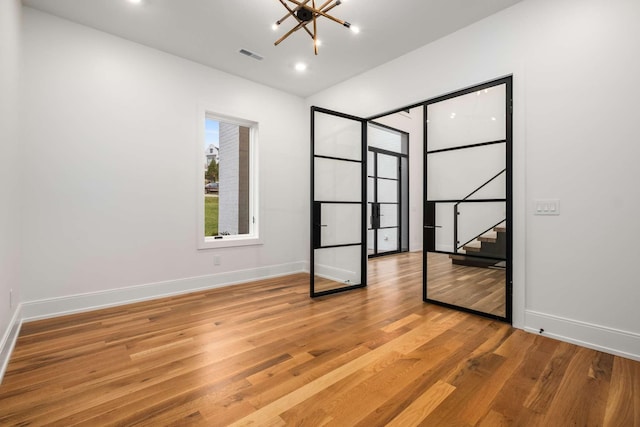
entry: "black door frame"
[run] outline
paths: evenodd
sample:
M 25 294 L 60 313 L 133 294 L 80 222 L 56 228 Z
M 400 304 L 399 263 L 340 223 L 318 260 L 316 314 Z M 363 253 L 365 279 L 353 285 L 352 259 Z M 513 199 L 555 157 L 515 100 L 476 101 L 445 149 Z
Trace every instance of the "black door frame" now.
M 409 224 L 404 224 L 404 216 L 405 212 L 402 208 L 402 197 L 403 199 L 402 185 L 404 177 L 402 163 L 403 158 L 407 159 L 407 169 L 408 167 L 408 155 L 370 146 L 367 151 L 374 153 L 374 167 L 373 176 L 367 176 L 373 179 L 374 184 L 373 188 L 374 202 L 367 200 L 367 203 L 372 205 L 371 213 L 372 217 L 371 224 L 372 228 L 367 231 L 374 231 L 373 248 L 373 253 L 368 255 L 369 258 L 402 253 L 402 240 L 403 234 L 408 228 Z M 396 227 L 379 227 L 379 217 L 375 211 L 376 206 L 381 204 L 378 200 L 378 180 L 387 178 L 379 178 L 377 169 L 378 165 L 377 159 L 379 154 L 396 157 L 398 160 L 398 171 L 397 188 L 398 200 L 395 204 L 397 204 L 397 223 Z M 387 228 L 397 228 L 397 235 L 396 250 L 381 252 L 378 251 L 378 231 Z M 389 202 L 382 202 L 382 204 L 394 204 Z M 373 220 L 376 219 L 378 224 Z
M 513 176 L 512 146 L 513 120 L 512 109 L 513 87 L 512 76 L 508 76 L 470 87 L 431 99 L 423 103 L 424 127 L 423 163 L 424 167 L 423 178 L 423 261 L 423 301 L 490 318 L 511 324 L 513 307 L 512 294 L 513 283 L 512 258 L 513 188 L 512 184 Z M 506 184 L 506 235 L 505 304 L 505 316 L 501 316 L 435 300 L 429 298 L 427 291 L 428 272 L 427 247 L 427 242 L 434 238 L 434 229 L 428 228 L 434 221 L 426 207 L 427 197 L 427 158 L 428 154 L 427 121 L 427 109 L 428 105 L 489 88 L 505 84 L 505 109 L 506 113 L 505 128 Z M 438 251 L 428 251 L 449 254 L 454 254 L 454 252 Z M 486 144 L 496 143 L 493 141 Z
M 366 120 L 358 117 L 318 107 L 312 106 L 310 110 L 311 118 L 311 132 L 310 139 L 311 143 L 310 156 L 311 185 L 310 198 L 310 293 L 311 298 L 366 287 L 367 285 L 367 195 L 366 191 L 367 177 L 367 141 Z M 347 246 L 357 246 L 357 244 L 322 246 L 320 240 L 320 207 L 322 203 L 345 203 L 343 202 L 329 201 L 325 202 L 315 200 L 315 158 L 326 158 L 334 160 L 357 161 L 343 158 L 315 155 L 315 113 L 327 114 L 345 119 L 359 122 L 361 126 L 361 178 L 361 234 L 360 242 L 361 250 L 360 263 L 361 279 L 360 283 L 322 291 L 315 291 L 315 249 L 320 248 L 342 247 Z M 346 202 L 354 205 L 359 202 Z
M 506 233 L 506 261 L 505 295 L 506 313 L 504 317 L 442 302 L 429 299 L 427 293 L 427 261 L 425 251 L 427 215 L 426 208 L 423 214 L 423 301 L 501 321 L 511 324 L 513 315 L 513 238 L 512 233 L 513 219 L 513 80 L 512 74 L 507 76 L 489 81 L 420 102 L 365 118 L 365 119 L 318 107 L 311 107 L 311 227 L 311 260 L 310 267 L 311 277 L 310 292 L 312 297 L 340 292 L 366 286 L 367 243 L 367 223 L 366 219 L 367 211 L 366 207 L 367 199 L 366 189 L 367 175 L 367 164 L 366 123 L 385 116 L 423 106 L 423 205 L 427 197 L 426 174 L 427 138 L 427 106 L 433 103 L 498 85 L 502 84 L 506 85 L 505 105 L 507 114 L 506 121 Z M 314 294 L 313 284 L 314 266 L 314 205 L 313 201 L 314 195 L 314 111 L 322 112 L 340 117 L 361 121 L 363 129 L 362 134 L 363 141 L 362 166 L 362 186 L 363 194 L 362 199 L 364 206 L 362 220 L 362 284 Z

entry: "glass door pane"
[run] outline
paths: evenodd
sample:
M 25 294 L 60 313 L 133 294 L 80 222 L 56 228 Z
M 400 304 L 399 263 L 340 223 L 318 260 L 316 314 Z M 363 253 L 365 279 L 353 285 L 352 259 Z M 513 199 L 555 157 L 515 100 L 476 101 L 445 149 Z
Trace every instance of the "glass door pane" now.
M 311 165 L 312 169 L 311 184 L 312 204 L 311 221 L 312 235 L 310 293 L 313 297 L 366 286 L 366 240 L 367 210 L 365 191 L 366 170 L 364 161 L 366 145 L 363 120 L 335 112 L 312 107 L 312 158 Z
M 486 87 L 463 94 L 447 98 L 428 105 L 428 117 L 427 136 L 430 151 L 464 146 L 506 139 L 507 127 L 507 108 L 505 104 L 507 83 Z
M 377 178 L 385 178 L 397 180 L 398 178 L 398 157 L 390 155 L 381 154 L 379 153 L 377 157 Z
M 370 147 L 368 155 L 369 162 L 368 169 L 368 231 L 367 245 L 369 255 L 376 255 L 400 252 L 402 249 L 401 242 L 403 226 L 401 221 L 402 203 L 401 199 L 403 194 L 402 190 L 403 180 L 408 178 L 408 174 L 401 174 L 402 159 L 406 168 L 406 157 L 400 154 L 391 153 L 378 147 Z M 402 147 L 399 142 L 396 147 Z
M 372 256 L 393 254 L 409 250 L 409 171 L 408 162 L 409 134 L 377 121 L 370 121 L 367 125 L 368 161 L 368 200 L 370 207 L 370 220 L 368 226 L 368 254 Z
M 399 208 L 400 190 L 399 157 L 387 154 L 377 153 L 377 200 L 379 204 L 379 228 L 377 231 L 377 251 L 379 254 L 389 252 L 396 252 L 400 250 L 399 239 Z
M 510 241 L 511 205 L 510 183 L 511 177 L 511 116 L 510 112 L 511 92 L 511 78 L 505 78 L 426 102 L 426 133 L 424 253 L 426 268 L 424 275 L 424 290 L 425 300 L 511 322 L 511 245 Z

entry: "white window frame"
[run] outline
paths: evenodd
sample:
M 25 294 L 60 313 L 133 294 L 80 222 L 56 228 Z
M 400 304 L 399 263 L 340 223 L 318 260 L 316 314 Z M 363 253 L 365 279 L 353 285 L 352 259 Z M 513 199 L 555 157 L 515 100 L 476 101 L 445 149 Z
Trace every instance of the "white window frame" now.
M 258 122 L 249 120 L 241 119 L 217 112 L 213 109 L 206 106 L 200 106 L 198 117 L 197 162 L 197 183 L 196 187 L 197 191 L 197 246 L 199 250 L 264 244 L 259 232 L 260 218 L 259 190 L 258 149 Z M 250 128 L 249 155 L 249 175 L 250 187 L 249 191 L 250 209 L 250 232 L 243 235 L 205 236 L 205 217 L 204 208 L 205 204 L 203 166 L 206 161 L 205 134 L 206 118 Z

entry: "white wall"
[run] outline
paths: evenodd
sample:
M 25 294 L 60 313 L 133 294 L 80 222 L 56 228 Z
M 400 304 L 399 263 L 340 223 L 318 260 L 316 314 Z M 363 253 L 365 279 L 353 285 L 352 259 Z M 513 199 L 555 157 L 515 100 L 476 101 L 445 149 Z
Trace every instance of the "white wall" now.
M 25 7 L 25 107 L 26 178 L 24 220 L 24 318 L 35 318 L 54 314 L 255 278 L 304 270 L 308 256 L 308 160 L 309 140 L 308 109 L 299 98 L 30 9 Z M 197 251 L 197 198 L 203 194 L 199 179 L 203 142 L 197 141 L 199 105 L 208 105 L 217 113 L 259 122 L 261 229 L 264 245 Z M 220 265 L 214 265 L 214 256 L 220 256 Z
M 638 81 L 640 74 L 640 3 L 636 0 L 526 0 L 509 9 L 310 98 L 308 103 L 366 117 L 509 74 L 514 74 L 514 324 L 534 332 L 543 327 L 547 335 L 640 359 L 640 286 L 637 276 L 637 239 L 640 234 L 640 222 L 636 219 L 640 206 L 636 183 L 640 181 L 638 131 L 640 88 Z M 558 198 L 561 202 L 561 216 L 533 216 L 533 200 L 539 198 Z
M 17 334 L 17 309 L 20 299 L 21 204 L 20 182 L 21 170 L 20 164 L 21 156 L 21 145 L 19 141 L 18 111 L 20 107 L 19 98 L 20 42 L 20 25 L 21 5 L 19 0 L 2 0 L 0 4 L 0 198 L 2 206 L 0 210 L 0 380 L 1 380 L 12 345 Z M 10 291 L 13 290 L 13 297 L 10 302 Z

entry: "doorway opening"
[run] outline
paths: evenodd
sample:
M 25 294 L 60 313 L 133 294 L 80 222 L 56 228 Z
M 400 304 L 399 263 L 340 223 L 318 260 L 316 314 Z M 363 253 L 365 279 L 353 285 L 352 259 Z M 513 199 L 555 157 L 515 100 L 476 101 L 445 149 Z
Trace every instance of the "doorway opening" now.
M 512 77 L 508 76 L 467 88 L 366 119 L 312 107 L 312 128 L 311 297 L 367 286 L 367 258 L 393 254 L 401 258 L 404 251 L 420 251 L 422 255 L 423 301 L 511 323 L 512 316 Z M 398 119 L 416 113 L 420 115 L 411 123 L 397 125 Z M 394 141 L 396 148 L 376 143 L 376 139 Z
M 368 126 L 367 187 L 367 251 L 369 258 L 409 251 L 409 133 L 373 122 L 369 122 Z

